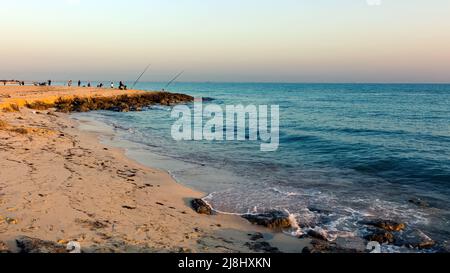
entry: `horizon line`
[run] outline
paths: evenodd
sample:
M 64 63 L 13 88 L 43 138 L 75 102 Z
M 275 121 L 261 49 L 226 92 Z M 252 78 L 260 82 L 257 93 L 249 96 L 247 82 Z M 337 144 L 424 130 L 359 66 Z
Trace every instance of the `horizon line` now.
M 230 83 L 243 84 L 247 83 L 249 84 L 253 83 L 266 84 L 375 84 L 394 84 L 398 85 L 417 84 L 429 85 L 433 84 L 440 85 L 450 85 L 450 81 L 448 82 L 403 82 L 399 81 L 389 82 L 336 82 L 313 82 L 301 81 L 297 82 L 291 81 L 177 81 L 172 84 L 181 83 Z M 92 82 L 90 83 L 107 82 L 117 82 L 122 81 L 120 80 L 80 80 L 81 82 L 85 83 Z M 14 81 L 37 82 L 46 82 L 49 80 L 19 80 L 14 79 L 10 80 L 0 80 L 3 81 Z M 167 81 L 142 81 L 136 84 L 143 83 L 167 83 Z M 56 84 L 68 82 L 70 80 L 63 80 L 60 79 L 51 81 Z M 124 82 L 134 82 L 134 80 L 122 80 Z M 75 83 L 79 80 L 71 80 Z

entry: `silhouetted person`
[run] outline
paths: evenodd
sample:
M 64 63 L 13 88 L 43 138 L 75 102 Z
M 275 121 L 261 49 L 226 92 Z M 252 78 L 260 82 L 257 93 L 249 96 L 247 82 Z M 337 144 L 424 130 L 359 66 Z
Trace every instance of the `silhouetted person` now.
M 48 80 L 48 86 L 51 86 L 52 82 L 51 80 Z
M 81 81 L 79 79 L 78 83 L 78 87 L 82 86 L 81 85 Z
M 87 87 L 91 87 L 91 83 L 89 81 Z
M 122 90 L 127 90 L 127 86 L 125 85 L 124 84 L 121 80 L 119 84 L 119 89 Z

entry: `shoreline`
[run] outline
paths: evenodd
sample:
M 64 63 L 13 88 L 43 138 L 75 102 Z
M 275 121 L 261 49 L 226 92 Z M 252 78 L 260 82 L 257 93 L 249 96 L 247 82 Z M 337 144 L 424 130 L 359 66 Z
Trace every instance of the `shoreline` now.
M 50 110 L 35 110 L 21 108 L 17 111 L 1 113 L 0 145 L 0 182 L 0 245 L 6 245 L 9 252 L 59 252 L 70 241 L 79 241 L 83 252 L 195 252 L 232 252 L 300 252 L 310 241 L 296 238 L 255 225 L 238 216 L 221 214 L 210 216 L 197 214 L 189 205 L 191 199 L 205 197 L 202 193 L 179 184 L 166 172 L 143 165 L 125 155 L 124 150 L 103 145 L 96 134 L 82 131 L 77 123 L 67 115 Z M 263 235 L 255 239 L 254 234 Z
M 265 227 L 254 225 L 243 218 L 243 214 L 229 213 L 218 211 L 211 207 L 215 213 L 211 216 L 196 214 L 199 217 L 205 217 L 209 220 L 216 219 L 221 223 L 217 226 L 221 229 L 216 233 L 226 237 L 229 236 L 227 240 L 245 241 L 256 234 L 264 234 L 263 240 L 273 244 L 275 248 L 281 251 L 291 253 L 289 252 L 300 253 L 306 247 L 310 246 L 310 239 L 301 239 L 287 234 L 281 231 L 275 231 Z M 189 197 L 189 200 L 196 198 L 202 199 L 208 197 L 210 193 L 201 191 L 192 186 L 189 186 L 179 181 L 170 171 L 152 166 L 144 159 L 137 156 L 127 155 L 128 149 L 122 145 L 125 142 L 135 144 L 128 140 L 122 139 L 118 140 L 120 144 L 116 143 L 114 138 L 117 137 L 113 131 L 113 127 L 101 121 L 94 119 L 82 119 L 68 116 L 78 123 L 78 129 L 84 133 L 91 134 L 97 138 L 100 143 L 105 145 L 110 148 L 119 150 L 125 157 L 151 170 L 156 170 L 167 174 L 172 181 L 169 183 L 174 183 L 183 188 L 186 188 L 196 193 L 196 196 Z M 192 210 L 191 202 L 186 202 L 186 209 Z M 255 250 L 245 248 L 243 252 L 254 252 Z M 106 128 L 99 129 L 99 125 Z M 253 243 L 251 240 L 246 243 Z M 206 204 L 210 205 L 205 201 Z

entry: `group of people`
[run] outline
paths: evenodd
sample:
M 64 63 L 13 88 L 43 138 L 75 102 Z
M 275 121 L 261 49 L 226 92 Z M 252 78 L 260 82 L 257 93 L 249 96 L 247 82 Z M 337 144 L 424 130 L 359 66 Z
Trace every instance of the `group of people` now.
M 13 80 L 11 81 L 5 80 L 1 80 L 0 82 L 2 82 L 4 86 L 5 86 L 10 83 L 18 83 L 20 87 L 21 86 L 24 86 L 25 84 L 25 82 L 23 81 L 17 81 Z
M 121 80 L 119 83 L 119 87 L 117 87 L 121 90 L 127 90 L 127 85 L 125 85 Z M 72 79 L 71 81 L 70 79 L 67 84 L 68 87 L 71 87 L 73 83 Z M 104 84 L 103 83 L 99 83 L 97 86 L 97 88 L 103 88 Z M 115 88 L 114 82 L 111 82 L 110 84 L 110 88 L 113 89 Z M 79 88 L 80 86 L 81 88 L 82 84 L 81 80 L 78 80 L 77 84 Z M 87 85 L 83 85 L 83 87 L 91 87 L 91 82 L 87 82 Z M 49 81 L 49 85 L 51 85 L 51 81 Z
M 34 82 L 33 84 L 36 86 L 51 86 L 53 81 L 49 80 L 46 82 Z M 120 81 L 118 86 L 119 90 L 127 90 L 127 85 L 126 85 L 121 81 Z M 10 82 L 15 82 L 19 84 L 20 86 L 24 86 L 26 82 L 22 81 L 12 81 Z M 73 85 L 73 81 L 71 80 L 70 79 L 67 83 L 67 86 L 70 87 Z M 97 88 L 103 88 L 104 86 L 104 84 L 103 83 L 99 83 L 98 85 L 97 83 Z M 85 85 L 83 85 L 83 87 L 91 87 L 91 82 L 87 82 L 87 84 Z M 116 87 L 115 86 L 114 82 L 111 82 L 110 85 L 111 89 L 113 89 Z M 82 84 L 81 80 L 77 80 L 79 81 L 77 83 L 78 87 L 82 87 Z M 6 85 L 8 81 L 4 80 L 1 81 L 4 85 Z

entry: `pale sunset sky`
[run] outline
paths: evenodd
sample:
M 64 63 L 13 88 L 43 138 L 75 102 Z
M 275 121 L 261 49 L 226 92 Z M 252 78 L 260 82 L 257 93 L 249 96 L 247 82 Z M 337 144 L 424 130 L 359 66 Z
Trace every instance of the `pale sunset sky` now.
M 153 67 L 142 80 L 149 81 L 165 81 L 181 70 L 186 71 L 180 81 L 327 82 L 450 82 L 450 0 L 381 0 L 381 5 L 369 5 L 366 0 L 128 0 L 0 0 L 0 79 L 52 80 L 135 80 L 149 62 Z

